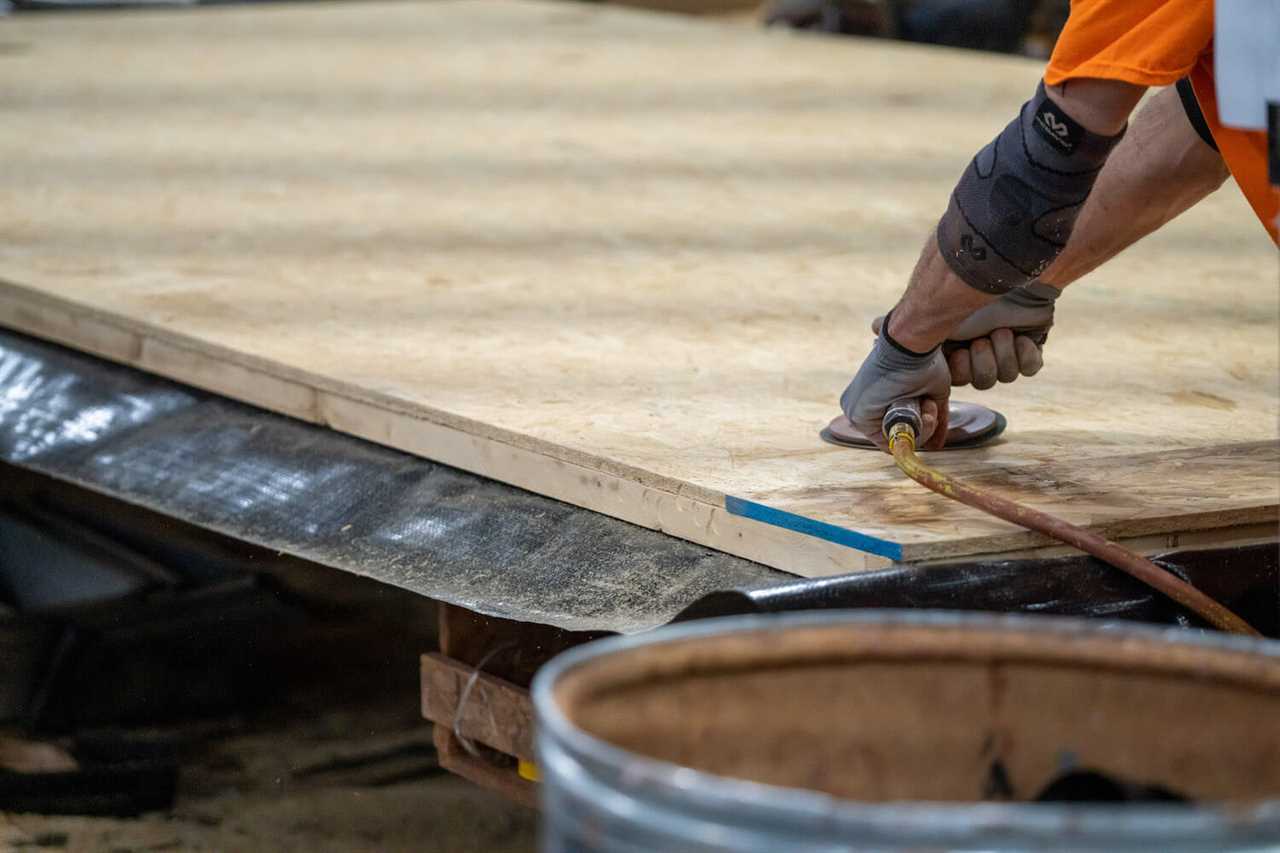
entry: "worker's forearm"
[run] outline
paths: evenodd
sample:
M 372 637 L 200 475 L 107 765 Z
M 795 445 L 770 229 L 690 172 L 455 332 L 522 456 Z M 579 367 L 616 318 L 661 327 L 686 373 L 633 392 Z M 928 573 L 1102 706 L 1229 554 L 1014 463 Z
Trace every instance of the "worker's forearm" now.
M 933 237 L 927 243 L 903 298 L 893 312 L 888 330 L 891 338 L 912 351 L 925 352 L 943 341 L 961 321 L 999 295 L 1028 283 L 1051 264 L 1069 239 L 1081 208 L 1080 200 L 1087 198 L 1144 88 L 1111 81 L 1074 81 L 1065 87 L 1041 88 L 997 138 L 976 155 L 965 170 Z
M 905 347 L 916 352 L 926 352 L 946 340 L 951 331 L 976 310 L 998 297 L 974 289 L 953 273 L 941 256 L 935 238 L 929 237 L 913 272 L 905 294 L 892 312 L 888 332 L 891 337 Z
M 1060 288 L 1075 281 L 1182 213 L 1219 187 L 1229 174 L 1221 157 L 1198 136 L 1188 120 L 1175 90 L 1171 87 L 1154 94 L 1132 122 L 1129 131 L 1108 160 L 1078 218 L 1069 244 L 1039 279 Z
M 1142 98 L 1147 88 L 1115 80 L 1084 78 L 1066 81 L 1056 86 L 1046 86 L 1046 92 L 1049 98 L 1075 120 L 1091 132 L 1105 136 L 1112 136 L 1124 130 L 1130 115 Z

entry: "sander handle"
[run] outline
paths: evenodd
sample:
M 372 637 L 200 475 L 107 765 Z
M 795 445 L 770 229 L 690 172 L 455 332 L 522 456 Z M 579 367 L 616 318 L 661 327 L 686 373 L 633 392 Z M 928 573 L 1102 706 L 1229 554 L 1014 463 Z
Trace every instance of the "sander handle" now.
M 1047 341 L 1049 329 L 1041 325 L 1034 327 L 1009 327 L 1015 337 L 1028 337 L 1039 347 L 1043 347 Z M 942 352 L 944 356 L 949 356 L 956 351 L 969 349 L 976 339 L 954 340 L 947 339 L 942 345 Z

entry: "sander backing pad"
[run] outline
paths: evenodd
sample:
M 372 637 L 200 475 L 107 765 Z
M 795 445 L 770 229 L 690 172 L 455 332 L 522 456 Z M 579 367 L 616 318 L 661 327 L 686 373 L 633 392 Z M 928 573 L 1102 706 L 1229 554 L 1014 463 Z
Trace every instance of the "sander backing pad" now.
M 952 402 L 950 406 L 947 439 L 943 450 L 968 449 L 984 445 L 1002 434 L 1007 424 L 1005 417 L 996 411 L 974 403 Z M 834 445 L 875 450 L 876 445 L 855 430 L 844 415 L 838 415 L 819 433 L 822 439 Z

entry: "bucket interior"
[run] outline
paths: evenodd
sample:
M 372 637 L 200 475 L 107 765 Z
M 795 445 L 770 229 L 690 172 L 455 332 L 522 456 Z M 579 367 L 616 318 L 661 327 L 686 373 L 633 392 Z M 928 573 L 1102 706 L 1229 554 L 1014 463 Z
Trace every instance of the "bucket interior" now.
M 1091 770 L 1134 785 L 1158 786 L 1193 801 L 1254 800 L 1280 797 L 1280 659 L 1263 655 L 1163 641 L 1159 638 L 965 627 L 838 623 L 730 633 L 641 646 L 590 659 L 565 672 L 554 686 L 554 699 L 571 723 L 602 740 L 635 753 L 726 777 L 806 789 L 862 801 L 921 800 L 936 801 L 1031 800 L 1067 771 Z

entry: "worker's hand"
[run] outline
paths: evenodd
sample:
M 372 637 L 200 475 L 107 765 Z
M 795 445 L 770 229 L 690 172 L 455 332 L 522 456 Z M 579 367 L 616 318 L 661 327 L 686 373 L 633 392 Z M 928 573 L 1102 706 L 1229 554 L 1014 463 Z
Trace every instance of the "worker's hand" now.
M 1054 303 L 1062 291 L 1048 284 L 1034 282 L 1006 294 L 971 314 L 952 332 L 943 348 L 951 374 L 951 383 L 956 386 L 972 385 L 979 390 L 990 389 L 996 382 L 1011 383 L 1020 376 L 1034 376 L 1043 366 L 1042 350 L 1054 318 Z M 884 317 L 878 317 L 872 324 L 873 331 L 879 333 Z
M 882 432 L 882 420 L 890 405 L 901 399 L 921 399 L 922 434 L 916 439 L 923 450 L 940 449 L 945 438 L 951 377 L 946 361 L 939 348 L 925 355 L 912 353 L 892 340 L 885 330 L 881 329 L 872 350 L 841 397 L 841 407 L 853 426 L 882 449 L 888 449 L 887 441 Z

